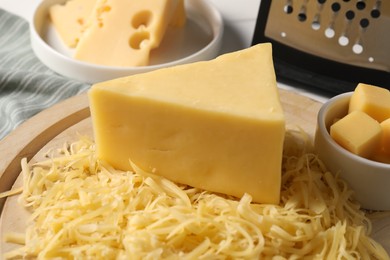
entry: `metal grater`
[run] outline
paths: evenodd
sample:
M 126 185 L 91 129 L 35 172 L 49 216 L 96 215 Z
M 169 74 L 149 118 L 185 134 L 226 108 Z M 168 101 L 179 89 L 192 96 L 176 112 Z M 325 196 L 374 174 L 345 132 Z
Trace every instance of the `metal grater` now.
M 276 74 L 279 80 L 312 88 L 320 89 L 332 94 L 336 94 L 353 90 L 359 82 L 376 85 L 390 89 L 390 0 L 262 0 L 259 11 L 252 44 L 263 42 L 272 42 Z

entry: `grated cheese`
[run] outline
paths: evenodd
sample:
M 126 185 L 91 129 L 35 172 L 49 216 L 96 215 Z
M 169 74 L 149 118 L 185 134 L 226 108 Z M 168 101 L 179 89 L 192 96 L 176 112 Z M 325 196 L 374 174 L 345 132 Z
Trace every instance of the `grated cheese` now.
M 96 158 L 93 141 L 83 138 L 69 146 L 65 145 L 58 156 L 51 150 L 48 160 L 30 166 L 22 159 L 23 191 L 18 201 L 32 212 L 24 237 L 10 235 L 7 239 L 24 246 L 5 254 L 5 258 L 11 258 L 106 259 L 257 259 L 262 258 L 287 259 L 389 259 L 383 247 L 369 237 L 371 230 L 370 221 L 351 198 L 352 192 L 343 180 L 329 172 L 313 152 L 307 137 L 300 132 L 289 130 L 286 136 L 283 164 L 283 177 L 280 205 L 254 204 L 247 193 L 240 199 L 213 193 L 178 184 L 142 171 L 134 165 L 135 172 L 118 171 Z
M 21 193 L 23 190 L 23 189 L 21 186 L 20 188 L 14 189 L 0 193 L 0 199 L 3 198 L 4 198 L 14 195 Z

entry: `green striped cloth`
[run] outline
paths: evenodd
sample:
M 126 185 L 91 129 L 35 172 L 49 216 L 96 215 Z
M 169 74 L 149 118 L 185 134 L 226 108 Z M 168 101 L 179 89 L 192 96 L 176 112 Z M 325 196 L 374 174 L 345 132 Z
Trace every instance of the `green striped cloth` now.
M 28 22 L 17 16 L 0 9 L 0 140 L 27 119 L 44 109 L 49 107 L 60 101 L 85 91 L 90 87 L 90 85 L 74 80 L 65 77 L 55 73 L 38 60 L 31 47 Z

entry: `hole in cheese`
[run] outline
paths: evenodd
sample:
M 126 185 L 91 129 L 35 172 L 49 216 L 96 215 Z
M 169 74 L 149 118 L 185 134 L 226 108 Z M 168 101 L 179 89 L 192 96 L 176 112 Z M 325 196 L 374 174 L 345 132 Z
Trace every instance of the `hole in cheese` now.
M 149 32 L 145 31 L 141 31 L 143 32 L 137 32 L 130 37 L 129 42 L 129 46 L 133 49 L 137 50 L 141 49 L 146 45 L 150 38 L 150 36 Z
M 150 11 L 146 10 L 142 11 L 141 11 L 134 15 L 134 16 L 132 19 L 131 24 L 134 29 L 145 28 L 146 28 L 151 24 L 152 18 L 152 14 Z
M 88 20 L 91 15 L 92 10 L 97 0 L 69 0 L 65 3 L 61 3 L 55 4 L 49 7 L 49 15 L 50 21 L 54 26 L 60 37 L 66 45 L 71 48 L 74 48 L 77 44 L 84 30 Z
M 99 28 L 103 28 L 104 24 L 103 20 L 101 16 L 104 13 L 110 12 L 111 10 L 111 6 L 107 5 L 104 5 L 99 8 L 98 8 L 97 12 L 99 16 L 98 21 L 98 26 Z
M 151 50 L 159 47 L 169 26 L 170 27 L 182 28 L 186 20 L 186 14 L 183 0 L 152 0 L 148 1 L 136 0 L 127 1 L 117 0 L 106 0 L 102 1 L 98 1 L 93 8 L 91 17 L 85 21 L 85 28 L 76 47 L 73 57 L 78 60 L 101 65 L 126 67 L 141 66 L 149 65 L 150 56 L 158 56 L 158 51 L 152 55 Z
M 111 11 L 111 6 L 107 5 L 104 5 L 100 7 L 98 11 L 99 14 L 103 14 L 102 13 Z
M 83 18 L 79 18 L 78 20 L 77 18 L 77 23 L 81 25 L 84 25 L 84 19 Z

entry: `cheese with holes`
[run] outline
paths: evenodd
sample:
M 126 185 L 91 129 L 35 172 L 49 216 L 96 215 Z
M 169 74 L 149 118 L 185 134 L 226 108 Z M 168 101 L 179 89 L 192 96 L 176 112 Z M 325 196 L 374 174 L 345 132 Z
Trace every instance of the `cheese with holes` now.
M 94 7 L 96 0 L 71 0 L 63 4 L 56 4 L 50 7 L 49 12 L 51 20 L 54 26 L 60 37 L 67 46 L 73 48 L 76 46 L 80 38 Z
M 76 59 L 96 64 L 111 66 L 143 66 L 148 65 L 149 61 L 150 51 L 159 46 L 169 25 L 178 26 L 184 26 L 186 19 L 183 0 L 137 0 L 133 1 L 115 0 L 98 0 L 88 25 L 81 37 L 74 54 Z
M 360 83 L 356 88 L 353 93 L 350 100 L 349 108 L 349 112 L 358 110 L 364 112 L 379 122 L 381 122 L 386 119 L 390 117 L 390 91 L 384 88 L 379 87 L 371 85 Z
M 285 120 L 278 93 L 273 65 L 271 43 L 257 45 L 247 49 L 223 55 L 213 60 L 178 66 L 99 83 L 92 86 L 89 92 L 91 113 L 98 156 L 118 169 L 127 170 L 131 169 L 131 162 L 139 168 L 147 172 L 163 176 L 173 181 L 208 190 L 240 197 L 247 193 L 251 195 L 256 202 L 267 203 L 278 203 L 280 197 L 282 152 L 285 132 Z
M 354 111 L 339 120 L 330 127 L 330 134 L 333 139 L 340 145 L 349 151 L 357 155 L 367 158 L 371 157 L 374 152 L 380 144 L 380 142 L 382 131 L 380 124 L 375 120 L 369 116 L 365 113 L 360 111 Z M 357 125 L 358 127 L 358 132 L 357 129 Z

